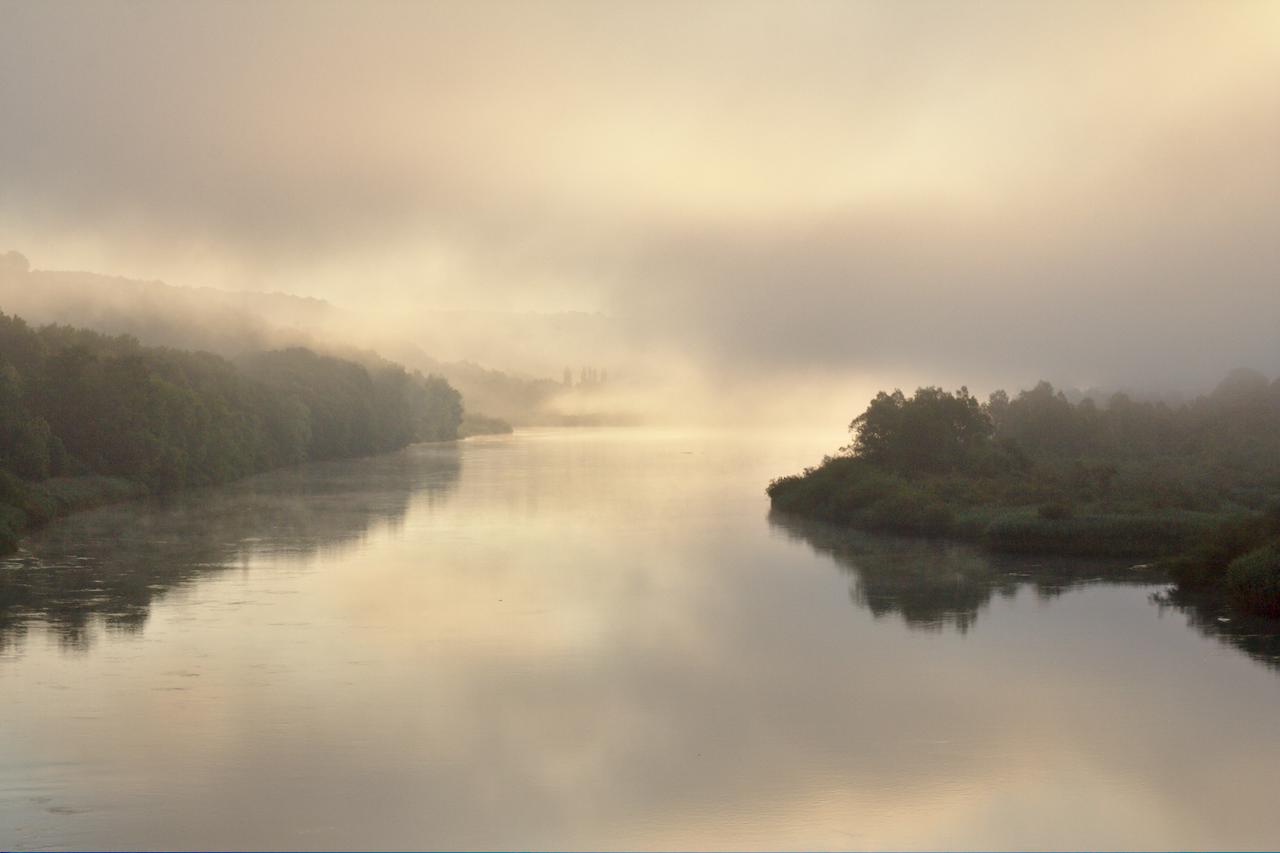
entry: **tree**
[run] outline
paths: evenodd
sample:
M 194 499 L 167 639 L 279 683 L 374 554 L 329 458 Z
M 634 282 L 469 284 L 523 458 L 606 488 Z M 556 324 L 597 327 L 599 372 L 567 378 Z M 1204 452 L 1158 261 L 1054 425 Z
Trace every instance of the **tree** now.
M 51 453 L 52 435 L 47 423 L 29 410 L 23 397 L 20 377 L 13 367 L 6 365 L 0 368 L 0 470 L 6 470 L 26 479 L 39 479 L 49 476 L 51 467 Z
M 964 387 L 954 394 L 935 387 L 919 388 L 910 399 L 897 389 L 891 394 L 880 392 L 864 412 L 849 425 L 854 440 L 846 450 L 856 456 L 890 469 L 904 473 L 947 471 L 966 467 L 974 461 L 977 453 L 988 445 L 994 431 L 991 419 L 978 402 Z

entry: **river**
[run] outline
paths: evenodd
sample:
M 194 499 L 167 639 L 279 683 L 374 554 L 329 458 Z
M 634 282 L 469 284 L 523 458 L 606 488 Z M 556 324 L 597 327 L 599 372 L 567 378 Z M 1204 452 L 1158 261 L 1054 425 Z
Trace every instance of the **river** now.
M 955 544 L 879 538 L 771 517 L 763 489 L 770 478 L 816 462 L 841 435 L 585 429 L 533 431 L 280 471 L 223 487 L 83 512 L 50 525 L 0 566 L 0 848 L 1008 848 L 1273 848 L 1280 839 L 1280 678 L 1274 629 L 1169 601 L 1160 578 L 1124 565 L 992 557 Z

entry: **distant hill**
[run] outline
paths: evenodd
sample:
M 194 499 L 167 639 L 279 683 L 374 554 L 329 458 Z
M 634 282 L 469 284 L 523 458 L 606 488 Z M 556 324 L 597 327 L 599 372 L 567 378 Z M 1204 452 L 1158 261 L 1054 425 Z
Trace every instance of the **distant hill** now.
M 568 420 L 556 411 L 553 401 L 567 391 L 562 381 L 496 370 L 469 359 L 442 359 L 428 351 L 433 341 L 373 333 L 362 319 L 324 300 L 276 292 L 228 291 L 205 287 L 186 287 L 86 272 L 34 270 L 19 252 L 0 253 L 0 309 L 38 324 L 56 323 L 133 336 L 144 344 L 209 351 L 232 358 L 258 350 L 302 346 L 371 364 L 384 356 L 414 369 L 443 376 L 464 395 L 467 410 L 505 419 L 518 425 L 564 423 Z M 486 333 L 497 340 L 519 339 L 530 349 L 550 350 L 559 335 L 572 335 L 576 340 L 607 339 L 609 329 L 590 314 L 508 315 L 493 312 L 431 312 L 431 318 L 421 318 L 424 329 L 447 328 L 449 351 L 483 350 Z
M 228 356 L 279 346 L 310 345 L 314 336 L 306 330 L 318 327 L 334 309 L 325 302 L 280 294 L 236 293 L 206 288 L 188 288 L 93 273 L 32 270 L 23 256 L 13 251 L 0 257 L 0 307 L 35 324 L 57 323 L 93 329 L 112 334 L 131 334 L 146 344 L 206 350 Z

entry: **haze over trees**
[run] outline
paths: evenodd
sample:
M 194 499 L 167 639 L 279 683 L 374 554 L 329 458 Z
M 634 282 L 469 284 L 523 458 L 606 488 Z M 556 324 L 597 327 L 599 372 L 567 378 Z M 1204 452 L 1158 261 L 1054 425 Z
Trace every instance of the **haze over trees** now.
M 13 548 L 16 532 L 76 504 L 140 490 L 159 492 L 228 481 L 254 473 L 304 461 L 365 455 L 397 449 L 414 441 L 454 440 L 463 414 L 461 395 L 442 378 L 418 374 L 386 361 L 371 367 L 298 348 L 247 354 L 233 362 L 215 354 L 145 346 L 130 336 L 110 336 L 62 325 L 34 329 L 21 319 L 0 313 L 0 547 Z M 29 487 L 44 480 L 50 487 Z
M 505 341 L 532 339 L 523 347 L 549 349 L 560 331 L 576 340 L 570 349 L 586 347 L 607 333 L 588 317 L 456 316 L 421 318 L 431 343 L 395 330 L 386 330 L 359 315 L 324 300 L 276 292 L 230 291 L 204 287 L 188 287 L 91 273 L 32 269 L 29 260 L 17 251 L 0 252 L 0 307 L 35 324 L 58 323 L 91 329 L 111 335 L 130 335 L 147 345 L 209 351 L 233 360 L 249 353 L 298 347 L 376 368 L 384 355 L 411 369 L 443 377 L 466 397 L 468 412 L 521 424 L 557 422 L 551 403 L 566 390 L 557 379 L 537 377 L 537 368 L 515 359 L 505 371 L 480 364 L 470 355 L 443 358 L 437 350 L 442 327 L 463 340 L 453 342 L 451 351 L 465 353 L 483 348 L 478 344 L 487 320 L 495 339 Z M 603 372 L 591 367 L 591 376 L 603 381 Z
M 953 393 L 935 387 L 919 388 L 910 398 L 900 391 L 879 394 L 850 425 L 852 443 L 814 469 L 775 480 L 767 489 L 775 509 L 866 528 L 969 538 L 1001 550 L 1139 557 L 1178 557 L 1168 566 L 1182 585 L 1223 590 L 1252 611 L 1280 614 L 1280 383 L 1251 370 L 1236 370 L 1211 393 L 1181 406 L 1139 401 L 1118 393 L 1101 405 L 1090 397 L 1075 404 L 1045 381 L 1013 398 L 999 390 L 982 404 L 965 388 Z

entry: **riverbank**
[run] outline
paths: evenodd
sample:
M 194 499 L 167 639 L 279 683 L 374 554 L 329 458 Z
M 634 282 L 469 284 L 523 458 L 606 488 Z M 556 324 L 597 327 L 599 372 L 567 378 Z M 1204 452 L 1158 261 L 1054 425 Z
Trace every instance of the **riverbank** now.
M 1126 510 L 1101 503 L 1091 505 L 1051 501 L 1035 504 L 1002 502 L 998 496 L 1006 492 L 997 478 L 958 474 L 909 477 L 886 471 L 862 458 L 848 456 L 829 458 L 817 467 L 772 481 L 767 490 L 774 511 L 870 531 L 961 540 L 998 552 L 1051 556 L 1122 558 L 1159 563 L 1183 589 L 1221 594 L 1247 612 L 1280 617 L 1280 510 L 1258 511 L 1231 505 L 1214 511 L 1135 506 Z
M 459 439 L 475 436 L 512 434 L 514 430 L 513 425 L 503 419 L 476 413 L 464 412 L 457 430 Z
M 775 510 L 868 530 L 963 539 L 1000 552 L 1160 560 L 1181 587 L 1221 592 L 1249 612 L 1280 616 L 1280 384 L 1250 370 L 1233 371 L 1211 394 L 1176 407 L 1115 395 L 1101 404 L 1090 397 L 1074 402 L 1045 382 L 1014 397 L 997 390 L 982 404 L 964 388 L 952 393 L 936 387 L 919 388 L 910 398 L 901 391 L 881 392 L 850 426 L 852 442 L 814 468 L 772 481 L 767 490 Z
M 68 513 L 144 496 L 150 492 L 145 485 L 122 478 L 92 475 L 73 477 L 56 477 L 37 483 L 25 483 L 13 477 L 0 473 L 0 557 L 17 551 L 21 537 L 28 532 Z
M 58 518 L 77 512 L 144 497 L 154 493 L 145 484 L 125 478 L 95 475 L 55 477 L 39 482 L 25 482 L 0 470 L 0 557 L 11 555 L 19 549 L 22 537 Z M 476 432 L 471 435 L 508 434 L 511 430 L 502 431 Z M 418 442 L 418 444 L 434 444 L 450 442 Z M 267 471 L 245 475 L 255 476 Z M 278 470 L 295 466 L 281 466 Z M 456 441 L 461 441 L 466 436 L 460 436 Z
M 442 378 L 415 372 L 367 353 L 356 362 L 299 347 L 243 353 L 232 361 L 210 353 L 146 346 L 130 336 L 111 336 L 67 326 L 30 327 L 23 319 L 0 313 L 0 553 L 14 550 L 21 533 L 69 511 L 142 494 L 159 494 L 228 482 L 305 461 L 359 457 L 396 450 L 419 441 L 456 440 L 463 415 L 462 396 Z
M 772 482 L 767 490 L 774 510 L 870 531 L 953 538 L 1009 553 L 1048 553 L 1067 556 L 1154 558 L 1183 552 L 1228 519 L 1232 514 L 1173 509 L 1121 512 L 1100 507 L 1070 506 L 1060 503 L 1020 504 L 979 497 L 997 491 L 997 484 L 974 477 L 948 476 L 910 478 L 883 471 L 863 460 L 851 457 L 834 457 L 800 475 L 784 476 Z

